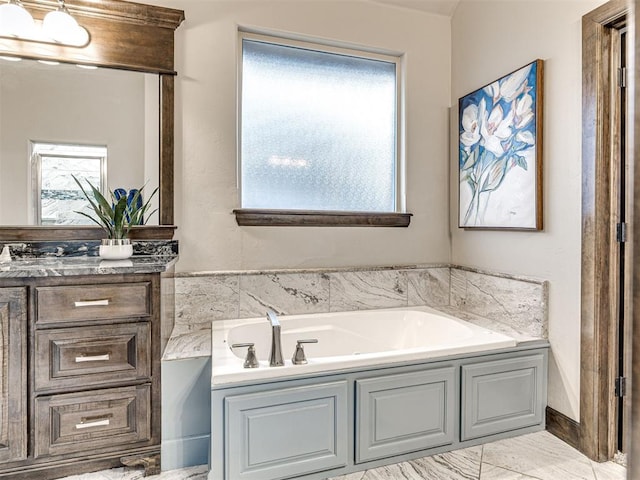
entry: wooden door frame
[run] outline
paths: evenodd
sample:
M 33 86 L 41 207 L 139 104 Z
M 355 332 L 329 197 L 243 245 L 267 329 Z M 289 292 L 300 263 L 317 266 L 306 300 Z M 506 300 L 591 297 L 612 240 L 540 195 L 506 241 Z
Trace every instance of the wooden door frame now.
M 632 390 L 631 394 L 632 406 L 631 420 L 628 430 L 628 436 L 630 441 L 628 471 L 628 479 L 640 478 L 640 360 L 640 292 L 640 268 L 633 268 L 633 323 L 632 358 L 633 356 L 631 379 Z M 633 115 L 632 143 L 633 147 L 633 158 L 640 153 L 640 79 L 633 79 L 633 96 L 630 104 L 634 110 Z M 640 169 L 632 165 L 632 171 L 633 211 L 630 215 L 634 224 L 640 224 L 640 208 L 635 207 L 640 204 Z M 636 53 L 632 66 L 634 71 L 638 73 L 640 66 L 640 35 L 636 35 L 630 41 Z M 632 265 L 640 265 L 640 235 L 632 235 Z M 634 23 L 636 33 L 640 27 L 640 0 L 636 0 L 632 3 L 635 8 Z
M 616 430 L 616 406 L 613 391 L 617 370 L 616 356 L 617 346 L 617 325 L 611 320 L 617 300 L 615 294 L 617 288 L 621 288 L 612 272 L 612 253 L 615 242 L 615 212 L 618 192 L 612 185 L 616 167 L 611 160 L 615 133 L 612 123 L 601 121 L 612 117 L 616 100 L 612 92 L 611 72 L 617 61 L 611 54 L 615 40 L 612 26 L 627 16 L 629 9 L 627 0 L 612 0 L 583 17 L 582 27 L 582 242 L 581 295 L 581 357 L 580 380 L 580 422 L 578 428 L 578 448 L 593 460 L 602 461 L 610 459 L 617 449 Z

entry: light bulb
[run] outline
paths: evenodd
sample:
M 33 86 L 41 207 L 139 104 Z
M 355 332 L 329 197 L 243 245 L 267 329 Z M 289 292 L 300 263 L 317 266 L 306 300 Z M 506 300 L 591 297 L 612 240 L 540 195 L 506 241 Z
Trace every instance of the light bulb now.
M 78 23 L 70 14 L 62 2 L 60 6 L 57 10 L 48 13 L 44 18 L 42 24 L 42 30 L 44 35 L 59 43 L 76 46 L 83 46 L 88 42 L 89 38 L 88 32 L 82 27 Z
M 35 25 L 32 15 L 16 0 L 8 0 L 10 2 L 0 5 L 0 35 L 9 36 L 15 36 L 28 37 L 32 35 L 35 29 Z

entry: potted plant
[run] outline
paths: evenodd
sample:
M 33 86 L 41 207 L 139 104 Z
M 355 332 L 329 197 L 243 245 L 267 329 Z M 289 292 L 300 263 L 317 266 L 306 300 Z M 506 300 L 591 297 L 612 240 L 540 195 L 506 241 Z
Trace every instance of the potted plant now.
M 88 218 L 102 228 L 106 234 L 107 238 L 103 239 L 99 249 L 99 255 L 105 259 L 115 260 L 129 258 L 134 252 L 128 235 L 131 227 L 145 224 L 146 220 L 155 210 L 147 215 L 151 200 L 158 190 L 157 187 L 143 204 L 141 200 L 144 186 L 136 190 L 132 190 L 133 195 L 116 195 L 113 191 L 109 191 L 110 201 L 95 187 L 88 180 L 87 182 L 92 192 L 87 191 L 76 177 L 71 175 L 83 193 L 96 216 L 80 211 L 75 212 Z

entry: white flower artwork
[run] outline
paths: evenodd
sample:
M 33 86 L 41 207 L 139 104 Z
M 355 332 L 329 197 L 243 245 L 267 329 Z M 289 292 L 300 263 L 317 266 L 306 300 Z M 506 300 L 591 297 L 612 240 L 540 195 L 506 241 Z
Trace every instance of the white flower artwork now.
M 459 227 L 470 228 L 542 230 L 542 191 L 541 187 L 542 169 L 541 155 L 542 83 L 543 60 L 537 60 L 492 83 L 461 98 L 459 104 Z

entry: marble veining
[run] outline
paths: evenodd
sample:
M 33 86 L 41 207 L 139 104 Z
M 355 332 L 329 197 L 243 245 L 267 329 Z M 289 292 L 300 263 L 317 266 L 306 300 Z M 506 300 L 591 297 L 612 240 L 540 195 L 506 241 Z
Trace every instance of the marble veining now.
M 542 479 L 563 479 L 567 478 L 585 480 L 593 480 L 595 475 L 592 463 L 587 457 L 580 454 L 576 455 L 577 451 L 553 435 L 549 434 L 545 437 L 544 442 L 537 441 L 538 436 L 526 435 L 513 438 L 508 441 L 496 441 L 484 446 L 483 457 L 483 463 Z
M 48 258 L 19 258 L 6 263 L 0 263 L 0 277 L 5 278 L 61 276 L 94 275 L 127 273 L 127 274 L 164 272 L 173 266 L 178 257 L 174 256 L 132 257 L 126 260 L 103 260 L 98 257 L 72 257 Z
M 184 331 L 176 332 L 176 326 L 173 332 L 169 339 L 163 354 L 162 361 L 178 360 L 189 358 L 207 357 L 211 356 L 211 328 L 194 329 L 190 331 Z
M 50 258 L 73 257 L 98 256 L 98 248 L 101 242 L 97 240 L 90 241 L 69 241 L 65 242 L 59 241 L 25 242 L 0 242 L 0 250 L 5 246 L 9 246 L 10 252 L 13 259 L 32 258 Z M 178 255 L 178 240 L 132 240 L 134 256 L 173 256 Z
M 448 306 L 450 303 L 450 278 L 451 276 L 449 268 L 431 268 L 423 269 L 409 270 L 405 272 L 407 277 L 408 285 L 407 298 L 408 296 L 408 306 L 419 306 L 423 305 L 432 306 Z
M 176 326 L 201 324 L 209 329 L 211 320 L 238 318 L 239 312 L 239 278 L 235 275 L 215 275 L 217 276 L 187 278 L 179 277 L 175 279 Z
M 526 332 L 530 335 L 543 338 L 547 338 L 547 305 L 548 287 L 547 282 L 539 282 L 525 281 L 452 268 L 451 273 L 451 305 L 462 311 L 466 311 L 505 324 L 518 331 Z
M 247 318 L 261 316 L 265 314 L 266 309 L 271 309 L 280 314 L 302 314 L 327 312 L 329 308 L 329 276 L 325 274 L 317 274 L 273 274 L 244 276 L 240 277 L 240 297 L 239 306 L 240 314 L 239 318 Z
M 599 463 L 593 462 L 579 452 L 545 431 L 530 434 L 400 463 L 335 477 L 328 480 L 586 480 L 626 480 L 626 468 L 612 462 Z M 142 470 L 123 468 L 114 469 L 69 477 L 60 480 L 140 480 L 143 476 Z M 203 465 L 176 470 L 163 472 L 159 475 L 146 477 L 149 480 L 206 480 L 208 467 Z
M 506 275 L 492 274 L 471 269 L 438 265 L 440 266 L 411 266 L 398 269 L 379 267 L 349 271 L 334 269 L 297 270 L 276 272 L 176 273 L 175 326 L 164 359 L 187 358 L 206 355 L 210 350 L 209 344 L 211 321 L 232 318 L 245 318 L 262 316 L 268 307 L 282 314 L 297 314 L 427 305 L 479 325 L 511 336 L 521 342 L 547 337 L 547 282 Z
M 162 474 L 145 477 L 143 469 L 118 468 L 91 473 L 84 474 L 65 477 L 64 480 L 140 480 L 144 478 L 151 480 L 207 480 L 208 470 L 207 465 L 201 465 L 177 470 L 161 472 Z
M 449 264 L 439 264 L 398 265 L 396 266 L 369 266 L 318 268 L 277 269 L 263 270 L 208 271 L 186 272 L 180 272 L 175 275 L 179 277 L 194 277 L 218 275 L 257 275 L 290 274 L 322 273 L 324 274 L 346 272 L 372 272 L 377 271 L 400 270 L 428 269 L 435 268 L 450 268 Z
M 459 309 L 451 306 L 438 306 L 437 309 L 458 318 L 488 329 L 514 338 L 518 343 L 538 340 L 545 337 L 536 335 L 538 327 L 519 329 L 507 323 L 484 317 L 468 312 Z
M 408 284 L 406 272 L 391 270 L 389 271 L 352 272 L 330 273 L 330 311 L 347 311 L 367 309 L 401 307 L 407 305 L 407 298 Z
M 420 478 L 432 478 L 435 480 L 475 480 L 479 477 L 481 466 L 482 446 L 476 446 L 436 455 L 428 457 L 424 457 L 408 462 L 412 467 L 421 474 Z

